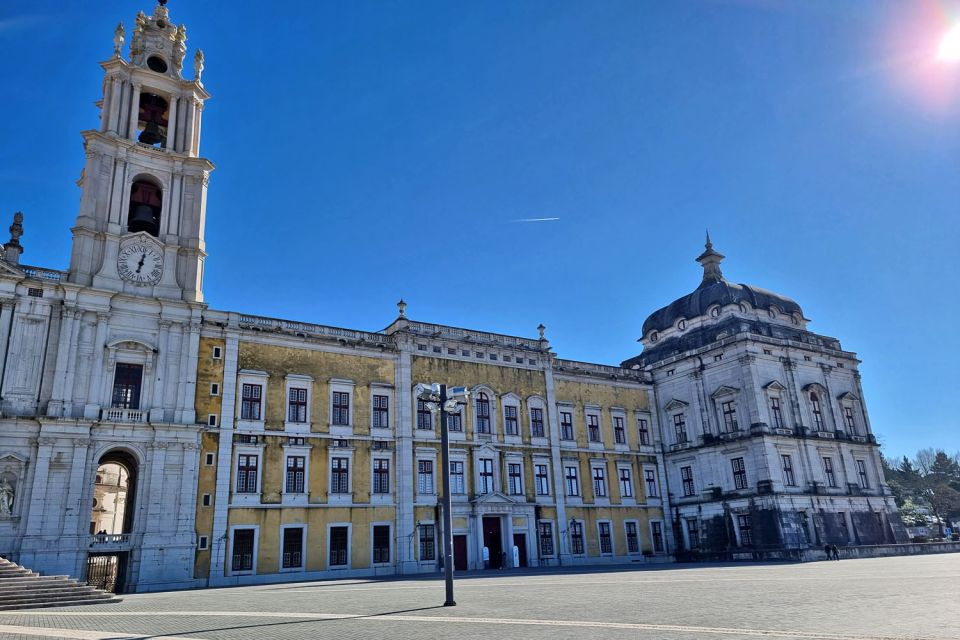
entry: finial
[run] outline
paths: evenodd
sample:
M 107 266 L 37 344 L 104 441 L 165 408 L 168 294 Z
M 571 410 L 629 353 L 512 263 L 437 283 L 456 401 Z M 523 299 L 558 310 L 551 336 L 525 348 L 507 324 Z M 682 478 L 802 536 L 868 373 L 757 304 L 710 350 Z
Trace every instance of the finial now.
M 405 317 L 405 311 L 408 304 L 401 298 L 397 305 L 399 312 L 399 317 Z
M 4 250 L 4 259 L 11 264 L 18 264 L 20 255 L 24 252 L 19 240 L 23 233 L 23 214 L 20 212 L 15 212 L 13 219 L 13 223 L 9 228 L 10 236 L 10 240 L 3 245 Z
M 710 237 L 708 228 L 706 231 L 706 235 L 705 248 L 709 250 L 711 250 L 713 247 Z
M 545 340 L 545 330 L 546 328 L 542 323 L 538 325 L 537 329 L 539 333 L 539 339 L 541 340 Z
M 202 74 L 204 67 L 204 55 L 201 49 L 198 48 L 194 58 L 195 82 L 200 83 Z
M 114 55 L 117 57 L 121 57 L 121 50 L 125 39 L 125 35 L 123 23 L 119 22 L 115 30 L 113 39 L 114 47 Z
M 162 6 L 166 6 L 168 0 L 158 0 L 158 3 Z
M 723 280 L 723 276 L 719 265 L 725 256 L 714 250 L 709 234 L 707 230 L 705 244 L 705 251 L 695 260 L 703 266 L 704 272 L 703 279 L 700 286 L 703 287 Z

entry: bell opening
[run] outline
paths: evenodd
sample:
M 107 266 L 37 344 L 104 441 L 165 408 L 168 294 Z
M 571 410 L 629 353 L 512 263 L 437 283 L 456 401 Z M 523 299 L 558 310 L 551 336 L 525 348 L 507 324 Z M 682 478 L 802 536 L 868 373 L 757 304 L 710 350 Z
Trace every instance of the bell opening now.
M 137 138 L 138 142 L 151 146 L 157 146 L 162 148 L 166 146 L 169 111 L 169 105 L 163 97 L 153 94 L 145 93 L 140 96 L 138 123 L 138 128 L 140 132 Z
M 144 231 L 155 237 L 159 235 L 161 210 L 162 210 L 162 192 L 161 188 L 149 182 L 143 180 L 139 180 L 134 182 L 131 188 L 130 203 L 128 211 L 128 232 L 135 232 Z

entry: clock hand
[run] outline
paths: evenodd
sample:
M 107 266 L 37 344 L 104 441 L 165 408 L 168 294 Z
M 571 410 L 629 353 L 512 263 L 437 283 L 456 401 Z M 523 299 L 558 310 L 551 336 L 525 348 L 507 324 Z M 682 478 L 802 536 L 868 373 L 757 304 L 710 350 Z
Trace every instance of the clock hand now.
M 146 254 L 142 254 L 141 258 L 138 264 L 137 271 L 135 272 L 139 274 L 141 270 L 144 265 Z

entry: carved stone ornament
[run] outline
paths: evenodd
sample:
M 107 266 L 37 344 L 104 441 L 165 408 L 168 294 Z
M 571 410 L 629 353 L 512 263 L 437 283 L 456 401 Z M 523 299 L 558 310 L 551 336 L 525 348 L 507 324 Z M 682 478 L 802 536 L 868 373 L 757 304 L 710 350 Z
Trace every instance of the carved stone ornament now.
M 204 55 L 201 49 L 197 49 L 194 58 L 194 62 L 195 80 L 197 83 L 201 83 L 201 79 L 204 66 Z
M 13 513 L 15 495 L 15 487 L 8 478 L 6 474 L 0 477 L 0 518 L 5 517 L 11 517 Z
M 121 56 L 121 51 L 125 38 L 124 27 L 122 22 L 119 22 L 114 32 L 113 42 L 114 46 L 114 54 L 117 58 Z

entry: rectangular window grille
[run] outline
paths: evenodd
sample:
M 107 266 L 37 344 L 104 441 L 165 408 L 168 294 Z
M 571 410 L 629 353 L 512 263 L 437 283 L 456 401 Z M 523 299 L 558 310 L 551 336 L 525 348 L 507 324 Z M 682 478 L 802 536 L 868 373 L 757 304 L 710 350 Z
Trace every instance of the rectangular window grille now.
M 647 419 L 642 418 L 638 418 L 639 445 L 648 446 L 651 444 L 651 438 Z
M 566 440 L 575 440 L 572 418 L 572 413 L 568 412 L 560 412 L 561 439 Z
M 239 454 L 238 460 L 236 493 L 257 493 L 257 487 L 258 455 Z
M 426 403 L 421 400 L 417 400 L 417 429 L 422 430 L 433 430 L 433 417 Z
M 448 431 L 453 432 L 463 432 L 463 423 L 462 410 L 454 414 L 445 414 L 441 411 L 441 418 L 445 417 Z
M 587 415 L 588 431 L 588 437 L 591 442 L 601 442 L 599 420 L 599 416 L 590 414 Z
M 795 477 L 792 463 L 792 459 L 790 455 L 781 455 L 782 466 L 784 474 L 785 486 L 795 486 Z
M 848 430 L 852 432 L 855 431 L 855 425 L 854 412 L 853 407 L 847 406 L 843 407 L 844 413 L 844 418 L 845 424 Z
M 419 559 L 422 561 L 432 561 L 436 559 L 435 525 L 431 524 L 427 524 L 419 526 Z
M 543 408 L 533 408 L 530 410 L 531 428 L 531 433 L 532 437 L 545 437 L 543 412 Z
M 612 554 L 612 540 L 610 524 L 609 522 L 598 522 L 600 549 L 601 554 Z
M 450 461 L 450 472 L 451 494 L 465 494 L 465 488 L 464 465 L 463 461 Z
M 835 474 L 831 457 L 823 457 L 823 464 L 826 477 L 827 481 L 829 487 L 837 487 Z
M 349 458 L 334 457 L 331 463 L 331 487 L 330 492 L 336 494 L 344 494 L 349 493 Z
M 585 552 L 582 523 L 574 521 L 570 526 L 571 548 L 572 555 L 583 555 Z
M 522 486 L 522 469 L 521 464 L 514 463 L 510 463 L 507 465 L 508 469 L 508 481 L 509 493 L 512 495 L 522 495 L 523 491 Z
M 623 417 L 619 416 L 613 416 L 613 422 L 615 441 L 618 444 L 626 444 L 626 437 Z
M 681 444 L 688 442 L 685 419 L 685 413 L 678 413 L 673 416 L 673 421 L 675 430 L 676 443 Z
M 387 459 L 376 458 L 373 462 L 374 463 L 373 476 L 373 493 L 378 494 L 388 494 L 390 491 L 390 474 L 389 469 L 390 461 Z
M 488 494 L 494 491 L 493 459 L 483 458 L 480 461 L 480 489 L 479 493 L 484 494 Z
M 735 488 L 739 490 L 747 488 L 747 477 L 744 460 L 742 457 L 731 459 L 731 464 L 733 473 Z
M 305 486 L 305 457 L 301 456 L 288 456 L 286 463 L 286 493 L 303 493 Z
M 811 406 L 815 423 L 816 431 L 824 431 L 825 429 L 821 405 L 818 397 L 815 392 L 810 394 Z
M 658 496 L 658 492 L 655 469 L 644 469 L 645 478 L 646 492 L 648 498 L 653 498 Z
M 417 464 L 418 466 L 418 492 L 421 494 L 434 494 L 433 460 L 419 460 Z
M 548 475 L 548 466 L 545 464 L 535 464 L 535 479 L 537 495 L 545 496 L 550 495 Z
M 552 532 L 552 522 L 538 522 L 538 534 L 541 556 L 550 556 L 554 555 L 554 544 Z
M 700 548 L 700 536 L 697 518 L 686 519 L 686 525 L 690 550 L 696 550 Z
M 504 427 L 506 435 L 518 435 L 519 431 L 518 418 L 518 409 L 514 406 L 504 406 Z
M 739 428 L 736 416 L 735 404 L 732 400 L 727 402 L 723 402 L 721 406 L 722 410 L 724 427 L 726 432 L 734 432 L 739 430 Z
M 651 526 L 653 549 L 655 553 L 661 553 L 665 552 L 662 524 L 661 522 L 652 522 Z
M 686 498 L 695 495 L 695 488 L 692 467 L 690 466 L 685 466 L 680 468 L 681 475 L 683 494 Z
M 858 472 L 859 486 L 864 489 L 869 488 L 869 484 L 865 460 L 856 459 L 856 464 Z
M 302 553 L 303 545 L 303 528 L 299 527 L 288 527 L 283 530 L 282 568 L 295 568 L 302 567 L 303 563 Z
M 640 553 L 640 548 L 637 523 L 633 522 L 626 522 L 625 524 L 627 547 L 628 553 Z
M 490 403 L 486 395 L 480 392 L 475 403 L 476 410 L 477 432 L 483 434 L 488 434 L 491 432 L 490 413 Z
M 775 428 L 784 428 L 780 398 L 776 397 L 771 397 L 770 402 L 771 412 L 774 425 Z
M 295 423 L 303 423 L 307 422 L 307 389 L 303 388 L 290 388 L 288 395 L 288 421 Z
M 386 525 L 375 525 L 373 528 L 373 562 L 377 564 L 390 563 L 390 526 Z
M 329 555 L 329 566 L 342 566 L 347 564 L 348 560 L 348 537 L 349 528 L 345 526 L 335 526 L 330 528 Z
M 338 392 L 334 391 L 332 395 L 332 425 L 347 426 L 350 424 L 350 394 L 347 392 Z
M 605 470 L 601 467 L 593 467 L 593 479 L 594 495 L 597 497 L 607 497 L 607 491 L 605 477 Z
M 579 492 L 578 475 L 576 466 L 565 466 L 565 478 L 567 495 L 572 496 L 578 496 Z
M 241 419 L 246 420 L 261 420 L 261 408 L 262 386 L 257 384 L 242 384 L 241 412 Z
M 738 515 L 737 520 L 740 537 L 740 545 L 744 547 L 753 545 L 751 516 L 748 513 L 743 515 Z
M 372 424 L 373 428 L 389 428 L 389 396 L 383 395 L 373 395 L 373 407 Z
M 633 497 L 632 480 L 630 469 L 626 468 L 619 468 L 619 477 L 621 497 L 628 498 Z
M 254 529 L 234 529 L 233 542 L 231 553 L 232 557 L 231 564 L 232 571 L 248 571 L 252 570 L 254 541 Z

